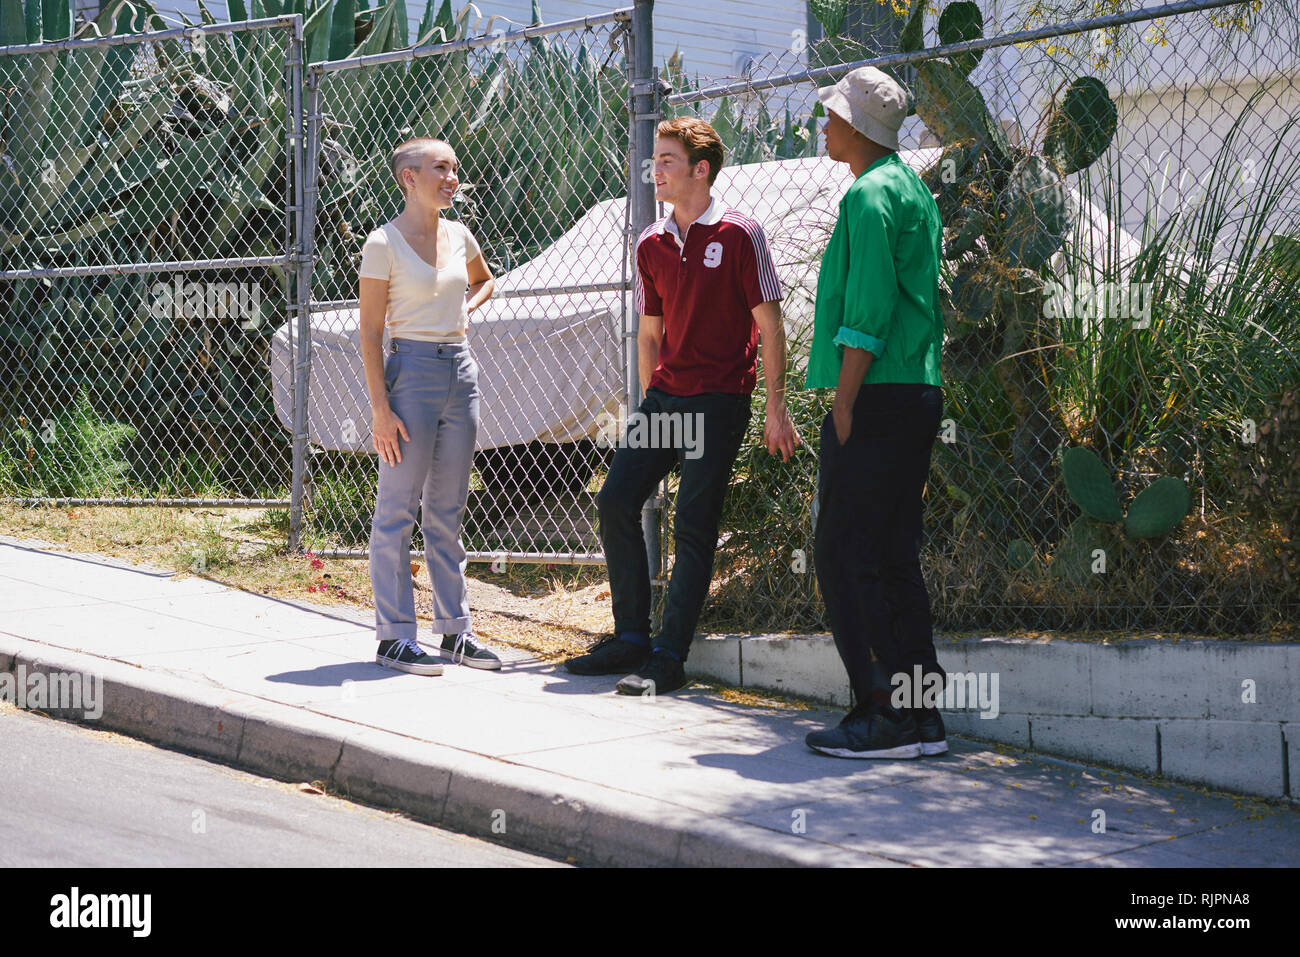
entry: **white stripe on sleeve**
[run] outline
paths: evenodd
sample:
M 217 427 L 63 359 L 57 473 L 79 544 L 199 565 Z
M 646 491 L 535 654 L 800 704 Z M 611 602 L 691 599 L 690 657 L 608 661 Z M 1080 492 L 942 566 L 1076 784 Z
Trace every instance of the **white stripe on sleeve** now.
M 780 301 L 783 297 L 781 286 L 770 253 L 766 237 L 761 225 L 752 217 L 734 210 L 728 210 L 721 218 L 741 226 L 749 236 L 754 248 L 760 291 L 764 301 Z

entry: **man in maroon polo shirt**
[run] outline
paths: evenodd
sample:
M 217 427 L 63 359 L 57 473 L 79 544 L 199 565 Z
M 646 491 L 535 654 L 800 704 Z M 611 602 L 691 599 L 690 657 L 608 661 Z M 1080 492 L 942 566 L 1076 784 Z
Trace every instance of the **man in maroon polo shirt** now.
M 566 661 L 566 669 L 577 674 L 628 674 L 616 689 L 625 694 L 667 693 L 685 685 L 684 663 L 711 580 L 721 512 L 733 465 L 749 422 L 761 332 L 767 397 L 763 438 L 770 453 L 787 461 L 801 441 L 785 409 L 785 345 L 780 309 L 781 289 L 761 226 L 749 216 L 727 208 L 709 192 L 723 161 L 723 145 L 712 127 L 696 117 L 682 117 L 659 124 L 654 163 L 656 199 L 673 204 L 672 212 L 644 230 L 636 247 L 636 303 L 640 315 L 638 368 L 646 392 L 624 435 L 597 500 L 600 533 L 610 578 L 615 629 L 585 655 Z M 674 516 L 675 556 L 660 632 L 651 640 L 649 571 L 640 519 L 642 505 L 675 465 L 682 469 Z

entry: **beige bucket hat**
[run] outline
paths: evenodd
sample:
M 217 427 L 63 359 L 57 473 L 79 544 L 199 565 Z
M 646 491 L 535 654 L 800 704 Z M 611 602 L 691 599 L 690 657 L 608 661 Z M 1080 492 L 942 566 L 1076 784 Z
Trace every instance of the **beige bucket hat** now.
M 898 82 L 877 68 L 866 66 L 851 71 L 832 86 L 818 88 L 818 98 L 827 110 L 835 112 L 866 137 L 882 146 L 895 150 L 899 149 L 898 132 L 907 113 L 907 95 Z

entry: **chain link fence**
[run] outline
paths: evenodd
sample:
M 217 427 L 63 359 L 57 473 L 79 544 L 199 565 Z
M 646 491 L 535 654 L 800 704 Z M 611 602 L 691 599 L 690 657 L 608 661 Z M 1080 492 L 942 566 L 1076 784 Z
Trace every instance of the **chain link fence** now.
M 471 560 L 603 562 L 595 529 L 594 500 L 609 456 L 608 439 L 626 395 L 628 294 L 629 10 L 520 30 L 471 36 L 468 8 L 455 20 L 446 6 L 415 49 L 381 52 L 362 47 L 353 58 L 311 66 L 307 76 L 313 233 L 308 407 L 306 415 L 312 450 L 304 491 L 304 542 L 318 554 L 364 556 L 376 494 L 377 460 L 372 447 L 370 405 L 359 357 L 358 270 L 364 237 L 403 210 L 404 201 L 389 169 L 392 150 L 411 136 L 445 139 L 458 155 L 460 186 L 449 216 L 464 223 L 477 238 L 495 282 L 495 295 L 471 316 L 467 338 L 479 368 L 482 416 L 462 539 Z
M 0 390 L 0 497 L 29 504 L 124 504 L 289 505 L 292 445 L 272 413 L 269 367 L 275 317 L 293 311 L 296 294 L 295 157 L 300 164 L 301 17 L 288 17 L 170 29 L 147 10 L 116 2 L 66 40 L 30 43 L 58 27 L 36 17 L 5 17 L 0 36 Z
M 463 186 L 450 213 L 474 231 L 496 280 L 496 295 L 471 318 L 470 343 L 480 364 L 484 412 L 463 539 L 472 559 L 601 562 L 593 502 L 636 383 L 628 243 L 653 216 L 641 171 L 658 117 L 692 112 L 713 122 L 729 151 L 714 193 L 764 224 L 785 292 L 790 410 L 806 444 L 790 464 L 771 458 L 762 445 L 763 378 L 728 500 L 706 630 L 824 629 L 812 560 L 817 435 L 831 395 L 800 389 L 811 333 L 818 264 L 851 174 L 821 154 L 815 91 L 865 60 L 894 73 L 915 99 L 902 154 L 935 192 L 945 227 L 945 415 L 926 492 L 925 570 L 939 629 L 1147 629 L 1220 633 L 1257 632 L 1297 612 L 1300 224 L 1296 17 L 1275 5 L 1209 0 L 1047 24 L 1042 2 L 986 32 L 973 4 L 907 5 L 869 40 L 845 26 L 847 3 L 818 0 L 820 32 L 794 31 L 788 52 L 749 63 L 744 77 L 693 77 L 677 57 L 649 83 L 649 24 L 636 31 L 631 10 L 508 32 L 431 2 L 413 41 L 392 3 L 340 21 L 325 5 L 284 17 L 174 30 L 120 2 L 69 41 L 33 43 L 28 22 L 0 26 L 0 497 L 27 503 L 289 504 L 290 546 L 360 557 L 368 538 L 377 469 L 358 348 L 357 271 L 364 237 L 402 209 L 387 157 L 407 137 L 439 136 L 458 152 Z M 670 545 L 671 478 L 646 522 Z M 652 564 L 663 582 L 671 557 L 651 536 Z M 1055 4 L 1095 13 L 1097 1 Z
M 668 64 L 664 115 L 695 114 L 713 122 L 729 151 L 713 193 L 763 223 L 783 285 L 789 353 L 789 406 L 806 448 L 787 465 L 769 456 L 762 443 L 763 385 L 755 392 L 752 428 L 733 475 L 711 596 L 701 630 L 801 630 L 825 628 L 812 562 L 818 431 L 833 395 L 801 390 L 811 337 L 818 264 L 852 174 L 819 149 L 817 90 L 865 61 L 894 74 L 908 89 L 914 112 L 904 126 L 901 156 L 935 192 L 945 230 L 942 289 L 947 335 L 943 356 L 945 410 L 926 491 L 922 561 L 938 629 L 1142 629 L 1220 634 L 1260 631 L 1296 618 L 1299 514 L 1295 423 L 1300 383 L 1300 129 L 1295 29 L 1271 28 L 1259 3 L 1191 2 L 1064 23 L 1023 22 L 987 37 L 974 3 L 904 4 L 893 28 L 868 44 L 841 34 L 846 4 L 812 3 L 825 31 L 818 40 L 796 31 L 788 53 L 756 62 L 744 77 L 691 77 L 679 60 Z

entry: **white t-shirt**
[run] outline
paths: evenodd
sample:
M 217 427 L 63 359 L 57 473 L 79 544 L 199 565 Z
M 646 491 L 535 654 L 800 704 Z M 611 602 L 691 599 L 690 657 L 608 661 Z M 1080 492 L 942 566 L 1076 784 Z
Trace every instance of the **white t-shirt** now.
M 392 223 L 386 223 L 370 233 L 365 241 L 359 273 L 362 277 L 388 280 L 387 328 L 392 337 L 439 342 L 459 342 L 465 340 L 468 318 L 466 294 L 469 285 L 466 263 L 480 254 L 480 248 L 467 227 L 456 221 L 443 220 L 449 241 L 449 253 L 436 269 L 422 259 Z

